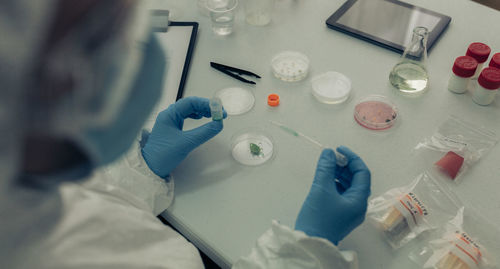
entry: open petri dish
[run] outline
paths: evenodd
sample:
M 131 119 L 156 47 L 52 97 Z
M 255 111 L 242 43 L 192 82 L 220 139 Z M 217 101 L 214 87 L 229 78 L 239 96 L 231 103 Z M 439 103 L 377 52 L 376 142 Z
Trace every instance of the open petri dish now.
M 309 59 L 303 54 L 298 52 L 292 51 L 285 51 L 277 54 L 271 61 L 271 65 L 273 73 L 275 77 L 281 80 L 289 82 L 296 82 L 304 79 L 307 75 L 309 68 Z
M 342 74 L 334 71 L 330 71 L 313 77 L 311 81 L 312 85 L 312 93 L 316 98 L 320 102 L 328 104 L 340 104 L 348 99 L 351 91 L 351 82 L 349 78 Z
M 228 115 L 239 115 L 247 112 L 253 108 L 255 102 L 255 98 L 251 91 L 243 88 L 235 87 L 231 87 L 229 88 L 225 88 L 220 90 L 215 93 L 215 97 L 220 98 L 223 106 Z
M 235 160 L 240 163 L 244 165 L 251 166 L 255 166 L 263 164 L 272 158 L 275 151 L 274 145 L 272 140 L 270 136 L 266 134 L 261 131 L 257 130 L 246 129 L 234 135 L 232 139 L 231 150 L 232 155 Z
M 360 100 L 356 105 L 354 109 L 354 118 L 358 124 L 368 129 L 373 130 L 385 130 L 391 128 L 395 123 L 399 116 L 397 107 L 387 98 L 385 96 L 377 95 L 370 95 Z

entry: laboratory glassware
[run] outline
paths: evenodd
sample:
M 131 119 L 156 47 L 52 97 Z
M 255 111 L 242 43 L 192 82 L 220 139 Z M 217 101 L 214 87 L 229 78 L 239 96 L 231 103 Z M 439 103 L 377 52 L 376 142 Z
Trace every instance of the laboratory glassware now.
M 426 66 L 427 56 L 427 48 L 428 30 L 424 27 L 415 27 L 410 45 L 405 50 L 400 60 L 393 68 L 389 76 L 389 80 L 392 85 L 402 93 L 412 96 L 418 96 L 424 93 L 428 88 L 428 74 Z

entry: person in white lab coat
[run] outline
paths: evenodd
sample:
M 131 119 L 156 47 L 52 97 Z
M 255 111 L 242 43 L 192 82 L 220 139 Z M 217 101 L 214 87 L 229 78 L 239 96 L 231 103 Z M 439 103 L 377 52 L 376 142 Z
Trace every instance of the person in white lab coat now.
M 127 0 L 5 0 L 0 2 L 0 128 L 1 132 L 0 153 L 0 268 L 204 268 L 197 249 L 179 234 L 160 222 L 156 217 L 172 203 L 175 183 L 170 173 L 191 151 L 222 131 L 222 122 L 212 121 L 190 131 L 182 131 L 184 118 L 211 117 L 207 98 L 185 97 L 159 114 L 151 133 L 145 133 L 139 141 L 135 139 L 160 94 L 166 64 L 163 52 L 148 28 L 148 13 L 141 1 Z M 272 221 L 272 227 L 260 238 L 251 253 L 235 262 L 232 268 L 356 268 L 356 257 L 342 254 L 335 245 L 363 221 L 370 189 L 370 172 L 361 159 L 347 148 L 341 146 L 338 151 L 349 159 L 346 167 L 338 167 L 333 149 L 324 150 L 320 157 L 312 186 L 299 214 L 294 229 Z

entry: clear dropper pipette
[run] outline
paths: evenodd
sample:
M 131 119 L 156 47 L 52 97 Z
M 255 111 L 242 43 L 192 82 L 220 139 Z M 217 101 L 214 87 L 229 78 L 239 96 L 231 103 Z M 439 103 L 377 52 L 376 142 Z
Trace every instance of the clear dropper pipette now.
M 286 132 L 296 137 L 298 137 L 302 138 L 321 149 L 325 149 L 326 147 L 322 144 L 316 140 L 304 134 L 289 127 L 282 123 L 277 122 L 272 120 L 269 120 L 271 123 L 279 127 Z M 343 155 L 334 150 L 336 156 L 337 164 L 338 165 L 342 167 L 346 166 L 348 162 L 347 158 Z

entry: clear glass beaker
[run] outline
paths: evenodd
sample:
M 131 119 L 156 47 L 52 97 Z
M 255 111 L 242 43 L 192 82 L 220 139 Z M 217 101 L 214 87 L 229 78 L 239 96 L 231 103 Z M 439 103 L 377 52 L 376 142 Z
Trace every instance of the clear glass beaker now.
M 259 26 L 263 26 L 269 24 L 271 21 L 272 13 L 274 6 L 274 0 L 244 0 L 245 14 L 245 19 L 247 23 L 252 25 Z
M 428 30 L 424 27 L 414 27 L 411 43 L 407 46 L 400 60 L 393 68 L 389 76 L 389 80 L 393 86 L 401 92 L 408 95 L 417 96 L 423 93 L 427 90 L 428 82 L 428 75 L 426 66 L 427 56 L 427 46 Z
M 207 9 L 208 9 L 210 18 L 212 22 L 212 29 L 214 33 L 220 36 L 225 36 L 231 34 L 233 31 L 234 23 L 236 12 L 236 8 L 238 4 L 238 0 L 206 0 L 205 4 Z

